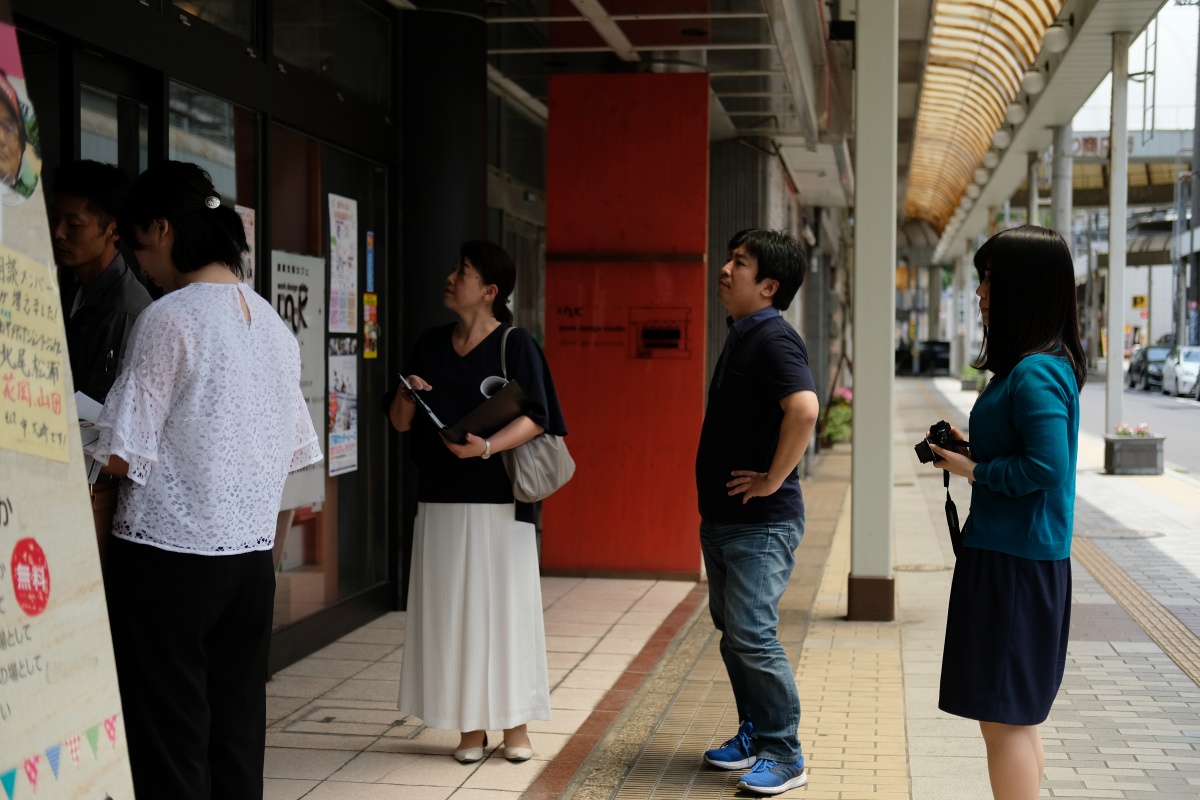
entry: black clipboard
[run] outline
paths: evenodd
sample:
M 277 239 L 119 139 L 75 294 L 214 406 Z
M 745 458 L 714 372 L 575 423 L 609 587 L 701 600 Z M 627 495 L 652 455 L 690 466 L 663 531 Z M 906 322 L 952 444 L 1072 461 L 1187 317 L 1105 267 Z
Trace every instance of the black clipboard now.
M 497 432 L 524 413 L 526 396 L 516 380 L 508 381 L 505 386 L 453 426 L 445 425 L 408 382 L 405 377 L 401 375 L 400 380 L 404 388 L 441 434 L 454 444 L 461 444 L 465 442 L 467 433 L 486 438 Z

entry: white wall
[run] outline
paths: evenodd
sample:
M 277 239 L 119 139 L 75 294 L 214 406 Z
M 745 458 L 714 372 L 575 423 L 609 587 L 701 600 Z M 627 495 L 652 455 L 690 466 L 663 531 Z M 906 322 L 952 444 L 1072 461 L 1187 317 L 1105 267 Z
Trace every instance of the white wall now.
M 1160 265 L 1153 267 L 1127 267 L 1125 273 L 1125 324 L 1138 328 L 1141 332 L 1141 340 L 1145 343 L 1153 343 L 1161 336 L 1173 332 L 1172 310 L 1171 306 L 1173 279 L 1171 265 Z M 1148 298 L 1148 309 L 1133 309 L 1132 298 L 1138 295 L 1147 295 L 1148 275 L 1153 269 L 1153 295 Z M 1148 311 L 1148 317 L 1141 316 Z

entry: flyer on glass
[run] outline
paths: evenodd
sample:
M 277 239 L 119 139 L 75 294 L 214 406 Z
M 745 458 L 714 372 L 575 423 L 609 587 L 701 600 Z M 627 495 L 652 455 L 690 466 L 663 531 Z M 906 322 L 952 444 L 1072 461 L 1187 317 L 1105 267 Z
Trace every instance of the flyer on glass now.
M 321 435 L 325 430 L 325 362 L 324 259 L 278 251 L 272 251 L 272 282 L 274 302 L 277 311 L 296 337 L 299 345 L 301 361 L 301 387 L 316 431 Z M 325 488 L 323 471 L 318 463 L 290 473 L 285 484 L 281 509 L 306 507 L 324 501 Z
M 330 337 L 328 341 L 328 438 L 327 457 L 329 476 L 335 476 L 356 470 L 358 450 L 357 444 L 357 337 Z
M 358 282 L 358 249 L 357 204 L 356 200 L 332 194 L 328 194 L 330 228 L 329 333 L 357 333 Z

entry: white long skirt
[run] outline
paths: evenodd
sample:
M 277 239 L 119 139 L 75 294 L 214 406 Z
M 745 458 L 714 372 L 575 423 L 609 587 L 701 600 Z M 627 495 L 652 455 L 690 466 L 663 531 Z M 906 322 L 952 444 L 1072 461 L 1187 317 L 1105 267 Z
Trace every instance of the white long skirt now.
M 414 528 L 414 542 L 398 708 L 435 728 L 464 731 L 509 729 L 535 719 L 551 719 L 545 638 L 534 525 L 515 520 L 515 504 L 419 503 Z

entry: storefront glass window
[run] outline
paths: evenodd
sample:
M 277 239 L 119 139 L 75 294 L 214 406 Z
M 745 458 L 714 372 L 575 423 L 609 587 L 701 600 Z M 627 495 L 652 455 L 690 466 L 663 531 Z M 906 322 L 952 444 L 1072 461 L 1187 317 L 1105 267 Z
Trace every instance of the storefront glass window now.
M 294 491 L 284 488 L 284 507 L 278 522 L 275 551 L 277 582 L 274 625 L 287 625 L 386 582 L 389 557 L 382 516 L 390 487 L 384 485 L 385 418 L 376 409 L 376 399 L 387 389 L 377 325 L 388 324 L 387 291 L 387 175 L 385 167 L 277 125 L 269 130 L 269 239 L 272 250 L 262 269 L 273 272 L 270 299 L 284 317 L 291 320 L 300 342 L 302 366 L 301 383 L 315 420 L 325 457 Z M 303 320 L 296 312 L 303 302 Z
M 214 25 L 248 42 L 253 39 L 253 19 L 255 0 L 174 0 L 172 5 L 191 15 Z
M 80 91 L 81 157 L 86 160 L 93 160 L 103 163 L 118 164 L 118 100 L 117 95 L 83 84 Z
M 256 207 L 257 137 L 256 114 L 217 97 L 172 80 L 169 91 L 169 155 L 171 159 L 196 163 L 209 172 L 218 191 L 225 200 L 250 208 Z
M 384 107 L 390 107 L 391 24 L 388 18 L 358 0 L 277 0 L 274 4 L 274 55 L 290 64 L 320 74 L 337 86 L 359 95 L 371 102 Z

